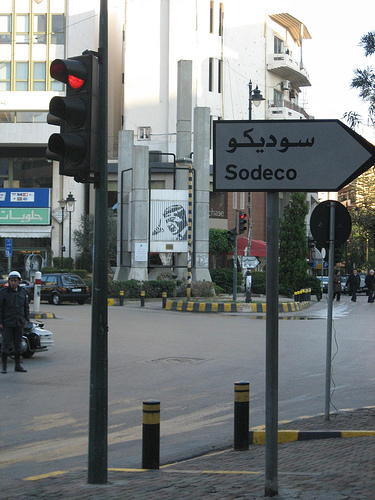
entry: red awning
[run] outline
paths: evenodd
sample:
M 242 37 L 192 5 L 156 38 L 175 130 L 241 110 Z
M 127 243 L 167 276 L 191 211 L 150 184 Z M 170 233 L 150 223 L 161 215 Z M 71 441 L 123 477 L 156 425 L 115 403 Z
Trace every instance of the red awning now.
M 251 250 L 249 255 L 251 256 L 260 257 L 266 257 L 266 242 L 265 242 L 261 240 L 251 240 Z M 244 251 L 247 246 L 248 242 L 247 238 L 242 237 L 237 239 L 237 255 L 244 255 Z

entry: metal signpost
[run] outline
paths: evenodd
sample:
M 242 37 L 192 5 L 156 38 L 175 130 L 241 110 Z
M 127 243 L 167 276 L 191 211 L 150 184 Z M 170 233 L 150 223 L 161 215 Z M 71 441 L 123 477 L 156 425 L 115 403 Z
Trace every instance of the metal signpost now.
M 12 251 L 12 240 L 11 238 L 7 238 L 6 240 L 5 238 L 5 256 L 8 260 L 8 274 L 10 273 L 11 269 Z
M 266 429 L 265 496 L 275 496 L 278 492 L 277 448 L 278 426 L 278 297 L 279 191 L 337 191 L 375 164 L 375 147 L 338 120 L 281 120 L 259 121 L 229 121 L 222 120 L 214 122 L 214 191 L 267 191 L 267 268 L 266 293 Z

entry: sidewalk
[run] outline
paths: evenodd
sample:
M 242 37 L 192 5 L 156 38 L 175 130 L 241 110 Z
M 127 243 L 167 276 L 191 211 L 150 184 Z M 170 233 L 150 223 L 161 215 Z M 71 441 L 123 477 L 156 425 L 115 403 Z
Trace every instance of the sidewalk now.
M 108 469 L 108 483 L 104 485 L 87 485 L 87 470 L 61 471 L 16 481 L 12 487 L 0 490 L 0 499 L 5 500 L 40 498 L 45 499 L 59 498 L 66 499 L 160 499 L 201 498 L 224 499 L 264 499 L 265 471 L 265 448 L 261 445 L 251 445 L 248 451 L 237 452 L 229 449 L 189 459 L 183 460 L 183 450 L 181 450 L 181 462 L 163 465 L 159 470 Z M 363 499 L 373 500 L 375 496 L 375 436 L 318 439 L 280 444 L 278 450 L 278 495 L 272 498 L 286 499 L 321 500 Z M 293 422 L 280 424 L 280 429 L 306 431 L 345 431 L 375 430 L 375 406 L 362 409 L 342 411 L 327 423 L 322 416 L 303 418 Z M 48 472 L 41 469 L 41 474 Z M 341 432 L 339 436 L 347 436 Z

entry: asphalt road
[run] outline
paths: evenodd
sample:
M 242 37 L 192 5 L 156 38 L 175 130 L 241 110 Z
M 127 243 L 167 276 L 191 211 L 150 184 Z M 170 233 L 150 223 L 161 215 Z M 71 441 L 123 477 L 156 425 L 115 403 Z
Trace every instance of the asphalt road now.
M 109 308 L 108 467 L 141 467 L 142 401 L 157 399 L 161 402 L 161 463 L 191 456 L 233 443 L 233 393 L 234 381 L 250 380 L 250 426 L 264 425 L 265 387 L 265 321 L 248 314 L 214 314 L 169 312 L 162 310 L 159 302 L 141 308 L 137 304 Z M 15 373 L 10 361 L 7 375 L 0 375 L 1 390 L 0 401 L 0 482 L 56 471 L 87 466 L 90 366 L 91 306 L 42 304 L 41 311 L 55 312 L 56 318 L 44 320 L 46 328 L 54 332 L 55 347 L 46 353 L 38 353 L 22 363 L 28 373 Z M 301 320 L 280 320 L 279 389 L 279 421 L 324 412 L 326 329 L 326 300 L 298 313 L 287 315 Z M 367 303 L 367 297 L 361 296 L 353 304 L 347 296 L 334 305 L 333 382 L 334 392 L 332 402 L 338 410 L 373 405 L 375 398 L 375 332 L 374 323 L 375 305 Z

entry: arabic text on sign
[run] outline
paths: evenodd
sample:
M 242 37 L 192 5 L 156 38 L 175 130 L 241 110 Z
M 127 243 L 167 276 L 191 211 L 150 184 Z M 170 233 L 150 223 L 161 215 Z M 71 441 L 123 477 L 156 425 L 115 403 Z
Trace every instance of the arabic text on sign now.
M 285 153 L 291 148 L 296 148 L 313 147 L 315 140 L 313 136 L 311 140 L 307 138 L 306 140 L 299 139 L 297 142 L 290 141 L 286 136 L 282 137 L 279 143 L 276 137 L 271 134 L 267 140 L 263 137 L 260 137 L 258 142 L 255 141 L 250 134 L 250 133 L 254 131 L 254 127 L 243 132 L 243 136 L 249 141 L 247 142 L 238 142 L 234 136 L 229 140 L 228 145 L 229 149 L 225 150 L 229 153 L 233 153 L 239 148 L 256 148 L 256 153 L 263 153 L 265 148 L 269 148 L 280 147 L 276 150 L 281 153 Z

